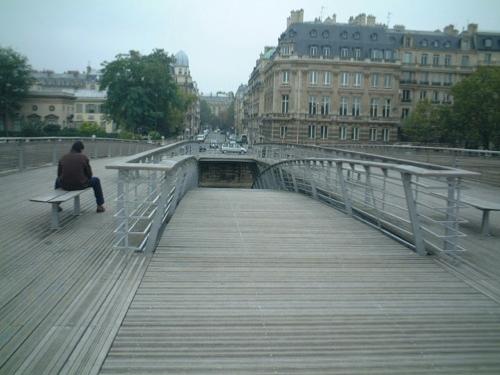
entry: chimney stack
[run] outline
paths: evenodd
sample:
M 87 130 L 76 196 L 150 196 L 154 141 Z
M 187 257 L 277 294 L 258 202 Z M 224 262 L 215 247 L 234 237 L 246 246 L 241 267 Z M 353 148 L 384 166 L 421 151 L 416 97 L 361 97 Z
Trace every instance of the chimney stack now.
M 303 23 L 304 10 L 302 9 L 298 10 L 292 10 L 290 15 L 287 19 L 287 28 L 291 25 L 295 23 Z

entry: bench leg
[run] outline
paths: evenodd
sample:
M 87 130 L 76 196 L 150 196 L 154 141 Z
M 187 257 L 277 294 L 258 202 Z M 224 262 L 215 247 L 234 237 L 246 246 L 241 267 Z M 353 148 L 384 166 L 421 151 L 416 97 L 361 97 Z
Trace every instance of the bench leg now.
M 80 197 L 79 195 L 74 197 L 74 206 L 73 215 L 76 216 L 80 215 Z
M 481 231 L 482 235 L 488 236 L 490 235 L 489 228 L 489 218 L 490 210 L 483 210 L 482 222 L 481 227 Z
M 59 219 L 59 204 L 57 203 L 52 203 L 51 206 L 52 206 L 51 213 L 51 229 L 56 230 L 60 228 Z

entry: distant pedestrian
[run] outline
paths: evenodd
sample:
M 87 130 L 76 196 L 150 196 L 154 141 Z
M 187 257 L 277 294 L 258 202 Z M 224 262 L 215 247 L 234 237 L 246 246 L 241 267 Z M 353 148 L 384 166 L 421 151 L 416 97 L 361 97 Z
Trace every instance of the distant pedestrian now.
M 97 207 L 96 213 L 101 213 L 105 211 L 104 205 L 104 199 L 101 184 L 99 178 L 93 176 L 92 171 L 88 157 L 82 153 L 84 146 L 83 142 L 77 140 L 72 146 L 71 151 L 60 159 L 58 165 L 57 178 L 55 184 L 55 189 L 61 188 L 68 191 L 81 190 L 90 187 L 92 187 L 94 191 Z

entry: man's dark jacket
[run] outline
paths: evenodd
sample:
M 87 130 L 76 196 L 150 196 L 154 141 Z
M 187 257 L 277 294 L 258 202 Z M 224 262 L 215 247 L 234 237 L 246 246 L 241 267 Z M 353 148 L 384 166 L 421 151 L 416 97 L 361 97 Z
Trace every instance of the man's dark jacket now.
M 58 165 L 58 178 L 60 179 L 61 185 L 64 190 L 78 190 L 83 189 L 89 186 L 89 181 L 92 176 L 92 172 L 89 161 L 86 155 L 76 152 L 70 152 L 61 158 Z

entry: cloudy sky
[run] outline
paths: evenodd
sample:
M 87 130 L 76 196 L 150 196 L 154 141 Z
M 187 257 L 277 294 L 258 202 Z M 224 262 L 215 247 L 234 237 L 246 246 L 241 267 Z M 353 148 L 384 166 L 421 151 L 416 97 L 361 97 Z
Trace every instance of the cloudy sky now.
M 173 54 L 182 49 L 189 55 L 191 74 L 202 92 L 235 91 L 240 83 L 246 83 L 257 58 L 265 45 L 276 45 L 279 35 L 285 30 L 287 17 L 292 9 L 305 9 L 304 21 L 311 21 L 316 17 L 337 14 L 337 22 L 347 22 L 349 16 L 364 13 L 376 15 L 378 22 L 405 25 L 407 29 L 434 30 L 452 24 L 461 31 L 469 22 L 478 23 L 481 31 L 500 31 L 500 0 L 420 0 L 416 1 L 378 0 L 339 1 L 323 0 L 100 0 L 72 1 L 68 0 L 0 0 L 0 47 L 10 47 L 27 56 L 34 69 L 48 69 L 60 72 L 71 70 L 84 70 L 88 63 L 93 67 L 99 67 L 102 62 L 111 60 L 118 54 L 134 49 L 146 54 L 155 48 L 161 48 Z

